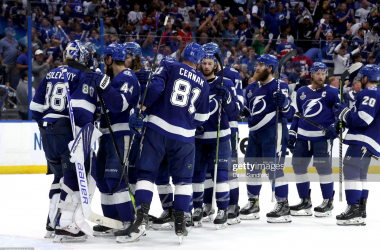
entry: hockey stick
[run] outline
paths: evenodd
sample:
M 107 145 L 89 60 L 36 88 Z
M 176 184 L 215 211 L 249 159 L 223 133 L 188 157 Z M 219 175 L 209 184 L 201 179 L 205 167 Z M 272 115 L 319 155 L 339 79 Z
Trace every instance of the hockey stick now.
M 314 126 L 320 129 L 325 132 L 328 130 L 329 129 L 327 129 L 321 125 L 320 125 L 309 119 L 303 116 L 300 112 L 296 112 L 295 115 L 309 123 Z
M 278 133 L 278 120 L 280 109 L 278 105 L 276 108 L 276 118 L 275 127 L 276 131 L 275 136 L 275 148 L 274 165 L 275 169 L 274 172 L 272 188 L 272 202 L 275 202 L 275 189 L 276 185 L 275 183 L 276 175 L 275 175 L 277 160 L 277 155 L 278 147 L 277 149 Z M 296 50 L 292 50 L 282 57 L 278 65 L 277 72 L 277 77 L 281 76 L 280 75 L 282 66 L 290 59 L 297 54 Z M 277 93 L 281 92 L 280 91 L 280 80 L 277 79 L 278 84 L 277 89 Z M 279 158 L 281 157 L 280 155 Z
M 88 185 L 85 171 L 83 166 L 79 163 L 75 162 L 77 177 L 78 175 L 78 183 L 81 190 L 81 194 L 80 196 L 82 209 L 84 217 L 90 221 L 104 226 L 116 229 L 122 229 L 122 222 L 105 217 L 92 212 L 91 207 L 89 201 L 89 196 Z M 74 140 L 76 139 L 74 114 L 73 112 L 70 91 L 67 74 L 67 69 L 62 67 L 62 71 L 64 79 L 64 83 L 66 88 L 68 105 L 70 118 Z
M 219 102 L 218 118 L 217 133 L 216 155 L 215 157 L 214 176 L 213 192 L 212 201 L 212 210 L 213 208 L 215 212 L 216 210 L 216 192 L 217 174 L 218 162 L 219 146 L 220 126 L 221 121 L 222 105 L 222 99 L 220 99 Z M 224 68 L 220 57 L 218 53 L 215 53 L 214 55 L 217 59 L 221 67 L 221 86 L 223 86 Z
M 342 146 L 343 136 L 342 121 L 339 121 L 339 201 L 342 202 L 342 185 L 343 181 L 342 179 L 343 165 Z M 363 63 L 359 62 L 357 62 L 349 67 L 346 71 L 343 72 L 340 79 L 340 88 L 339 86 L 340 92 L 340 104 L 344 103 L 343 102 L 343 88 L 345 79 L 351 74 L 355 71 L 359 69 L 363 66 Z

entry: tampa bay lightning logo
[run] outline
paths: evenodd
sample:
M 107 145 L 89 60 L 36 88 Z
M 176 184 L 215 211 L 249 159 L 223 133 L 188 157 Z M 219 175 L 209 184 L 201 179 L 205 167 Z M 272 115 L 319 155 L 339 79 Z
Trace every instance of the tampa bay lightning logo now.
M 217 100 L 213 97 L 215 97 L 215 93 L 214 95 L 210 95 L 209 98 L 209 103 L 215 102 L 215 106 L 214 110 L 210 111 L 210 116 L 214 114 L 218 109 L 218 105 L 219 107 Z
M 251 112 L 251 116 L 253 116 L 257 114 L 259 114 L 264 111 L 266 107 L 266 103 L 264 97 L 266 96 L 264 95 L 260 95 L 262 96 L 257 96 L 250 101 Z
M 305 102 L 302 107 L 304 111 L 304 114 L 302 114 L 306 117 L 312 117 L 316 116 L 321 113 L 323 107 L 321 102 L 320 101 L 321 98 L 317 98 L 319 99 L 311 99 Z
M 282 14 L 280 14 L 278 17 L 279 20 L 282 20 L 286 17 Z

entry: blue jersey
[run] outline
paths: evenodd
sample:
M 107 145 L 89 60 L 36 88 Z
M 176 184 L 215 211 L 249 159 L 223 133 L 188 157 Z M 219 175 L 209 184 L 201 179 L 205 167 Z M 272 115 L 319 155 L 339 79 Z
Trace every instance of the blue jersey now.
M 304 116 L 309 119 L 321 125 L 326 128 L 335 122 L 335 117 L 333 111 L 333 106 L 340 101 L 339 96 L 339 89 L 326 85 L 322 88 L 317 90 L 313 89 L 309 85 L 298 89 L 296 97 L 295 108 L 296 112 L 300 112 Z M 297 138 L 309 141 L 315 141 L 326 140 L 322 130 L 321 130 L 300 118 L 294 116 L 290 130 L 297 132 Z
M 334 64 L 333 59 L 335 47 L 340 43 L 340 39 L 339 41 L 334 41 L 330 43 L 325 43 L 327 42 L 322 41 L 322 62 L 326 64 L 327 67 L 332 68 L 334 67 Z
M 138 70 L 140 71 L 135 72 L 135 74 L 140 84 L 140 102 L 142 102 L 143 95 L 146 87 L 147 81 L 148 83 L 150 71 L 145 69 Z
M 284 56 L 290 51 L 294 49 L 297 49 L 297 45 L 296 47 L 293 43 L 285 42 L 283 42 L 277 45 L 277 50 L 276 48 L 277 55 L 280 55 L 280 58 Z
M 140 95 L 140 86 L 136 76 L 131 69 L 125 69 L 114 77 L 112 80 L 110 89 L 102 93 L 103 98 L 106 106 L 109 111 L 108 114 L 115 136 L 115 137 L 127 135 L 131 135 L 129 127 L 129 121 L 130 111 L 136 107 L 138 103 Z M 110 136 L 106 121 L 103 114 L 100 121 L 100 131 L 103 133 L 102 138 L 110 138 Z
M 209 94 L 210 112 L 210 116 L 208 120 L 203 124 L 204 131 L 203 135 L 196 136 L 196 138 L 201 140 L 203 144 L 204 143 L 216 143 L 217 137 L 218 124 L 219 108 L 219 104 L 218 100 L 214 98 L 216 93 L 216 86 L 221 85 L 221 77 L 216 76 L 216 78 L 211 82 L 209 82 L 210 87 Z M 224 77 L 223 82 L 223 86 L 227 87 L 230 92 L 231 98 L 232 98 L 231 102 L 222 109 L 219 138 L 220 142 L 221 142 L 231 139 L 231 130 L 229 126 L 229 117 L 234 114 L 238 112 L 238 100 L 234 89 L 235 87 L 234 83 L 230 80 Z
M 347 124 L 348 130 L 347 134 L 344 140 L 344 144 L 352 144 L 364 146 L 369 150 L 376 156 L 380 156 L 380 133 L 379 129 L 380 125 L 380 116 L 379 112 L 380 102 L 380 89 L 376 87 L 369 87 L 359 92 L 357 96 L 355 105 L 347 115 L 343 121 Z
M 42 80 L 37 89 L 34 97 L 30 105 L 33 117 L 38 122 L 55 122 L 62 118 L 70 119 L 68 109 L 66 88 L 64 82 L 64 77 L 62 71 L 63 67 L 67 68 L 67 75 L 75 121 L 75 125 L 78 127 L 82 127 L 88 123 L 92 123 L 94 120 L 94 114 L 96 109 L 97 95 L 95 89 L 87 84 L 85 74 L 83 71 L 66 66 L 62 66 L 50 71 Z
M 237 98 L 238 100 L 238 111 L 235 113 L 229 116 L 229 125 L 232 133 L 238 132 L 238 116 L 240 111 L 244 104 L 243 90 L 242 85 L 242 79 L 239 73 L 233 68 L 228 67 L 224 67 L 224 78 L 230 79 L 234 84 L 235 89 Z M 221 71 L 220 71 L 215 75 L 220 76 L 221 76 Z
M 285 82 L 273 78 L 270 82 L 264 85 L 256 81 L 248 85 L 246 89 L 246 98 L 250 114 L 248 118 L 248 123 L 250 130 L 250 134 L 256 134 L 268 127 L 276 123 L 276 113 L 277 107 L 273 100 L 273 94 L 278 91 L 278 81 L 280 81 L 280 91 L 288 97 L 288 104 L 285 109 L 280 110 L 279 118 L 279 122 L 283 123 L 287 123 L 287 119 L 289 119 L 293 117 L 295 111 L 294 107 L 290 105 L 291 101 L 290 97 L 288 95 L 289 91 L 288 86 Z
M 209 85 L 200 72 L 187 65 L 177 62 L 161 62 L 153 77 L 148 89 L 145 105 L 148 109 L 149 114 L 146 125 L 161 134 L 168 138 L 184 142 L 195 142 L 195 130 L 197 126 L 201 126 L 209 117 Z
M 46 54 L 50 56 L 50 54 L 53 58 L 53 62 L 54 62 L 59 59 L 59 54 L 63 48 L 61 47 L 63 46 L 59 46 L 57 47 L 51 47 L 47 49 L 46 50 Z

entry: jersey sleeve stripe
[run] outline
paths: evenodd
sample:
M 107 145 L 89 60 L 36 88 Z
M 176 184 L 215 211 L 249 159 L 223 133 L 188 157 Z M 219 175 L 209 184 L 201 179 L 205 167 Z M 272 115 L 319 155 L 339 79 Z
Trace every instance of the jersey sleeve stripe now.
M 361 119 L 365 121 L 368 125 L 371 124 L 374 119 L 373 117 L 364 111 L 359 111 L 358 114 Z
M 244 103 L 244 97 L 241 95 L 237 95 L 238 101 L 242 103 L 243 105 Z
M 300 135 L 308 137 L 322 137 L 324 136 L 323 131 L 319 130 L 320 131 L 308 131 L 303 129 L 299 127 L 298 128 L 297 134 L 298 133 Z
M 124 95 L 121 95 L 123 100 L 123 104 L 122 111 L 120 112 L 122 112 L 128 109 L 129 105 L 129 104 Z
M 261 121 L 254 126 L 253 125 L 250 129 L 250 131 L 255 131 L 259 129 L 264 126 L 274 118 L 276 114 L 276 111 L 273 111 L 271 112 L 266 115 L 265 116 Z
M 198 121 L 207 121 L 209 119 L 210 115 L 210 113 L 205 114 L 197 113 L 196 112 L 194 119 Z
M 216 139 L 217 137 L 217 131 L 213 131 L 209 132 L 204 132 L 203 135 L 196 136 L 197 139 Z M 231 132 L 230 128 L 224 130 L 220 130 L 219 135 L 220 138 L 228 135 L 232 133 Z
M 82 108 L 92 113 L 94 113 L 96 109 L 96 106 L 85 100 L 83 100 L 73 99 L 72 102 L 72 107 L 75 108 Z
M 44 109 L 43 110 L 44 105 L 43 104 L 39 104 L 33 101 L 30 104 L 30 110 L 35 111 L 42 113 L 43 113 Z
M 113 132 L 123 131 L 128 130 L 130 130 L 129 123 L 115 123 L 117 124 L 112 124 L 112 128 Z M 110 133 L 108 128 L 100 128 L 100 131 L 104 134 L 108 134 Z
M 172 134 L 181 135 L 179 136 L 188 137 L 194 137 L 195 133 L 195 129 L 186 129 L 170 124 L 164 120 L 157 116 L 153 115 L 149 115 L 148 118 L 148 122 L 152 123 L 164 130 Z

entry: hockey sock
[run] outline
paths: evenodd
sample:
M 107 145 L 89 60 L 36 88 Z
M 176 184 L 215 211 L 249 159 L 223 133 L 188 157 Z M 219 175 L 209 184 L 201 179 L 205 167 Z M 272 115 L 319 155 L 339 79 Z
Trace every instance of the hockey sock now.
M 116 207 L 120 221 L 124 222 L 125 221 L 129 221 L 133 220 L 134 216 L 134 210 L 130 195 L 127 189 L 126 190 L 127 186 L 125 182 L 122 182 L 116 192 L 111 195 L 110 193 L 106 194 L 102 194 L 101 199 L 101 203 L 105 205 L 113 205 Z M 106 180 L 109 190 L 111 190 L 118 185 L 119 181 L 119 179 L 113 178 L 106 178 Z
M 118 212 L 116 207 L 115 204 L 109 204 L 107 196 L 109 195 L 110 191 L 109 186 L 108 188 L 107 182 L 105 178 L 98 178 L 97 181 L 97 186 L 101 194 L 101 205 L 103 213 L 104 216 L 110 218 L 114 219 L 118 218 Z
M 205 187 L 204 194 L 204 203 L 212 204 L 213 187 L 214 183 L 213 184 L 213 179 L 211 173 L 212 172 L 213 174 L 214 170 L 211 170 L 206 173 Z
M 192 211 L 194 207 L 193 202 L 193 196 L 192 194 L 190 201 L 190 203 L 189 208 L 187 212 L 191 212 Z
M 203 206 L 204 196 L 205 186 L 204 181 L 205 183 L 205 175 L 206 175 L 205 171 L 194 171 L 193 178 L 192 177 L 193 196 L 193 205 L 195 208 L 199 208 Z
M 173 200 L 173 189 L 170 183 L 166 185 L 157 185 L 157 188 L 159 196 L 162 206 L 163 210 L 171 209 L 174 207 Z
M 367 180 L 361 180 L 362 184 L 362 189 L 361 200 L 363 199 L 367 199 L 369 194 L 368 185 Z
M 188 178 L 178 177 L 172 176 L 172 181 L 175 186 L 174 201 L 175 199 L 174 206 L 175 211 L 182 211 L 187 212 L 190 206 L 190 202 L 192 194 L 192 183 L 191 185 L 192 178 Z
M 302 199 L 308 196 L 309 196 L 310 182 L 309 177 L 307 173 L 303 174 L 297 174 L 295 175 L 296 179 L 296 185 L 300 199 Z M 293 168 L 295 169 L 294 166 Z
M 287 180 L 284 176 L 282 177 L 276 178 L 275 183 L 275 196 L 277 201 L 280 202 L 287 200 L 288 192 L 288 184 Z
M 260 177 L 252 177 L 254 178 L 249 178 L 249 181 L 248 179 L 247 184 L 248 198 L 256 198 L 259 196 L 262 185 L 262 178 Z
M 330 199 L 333 197 L 334 185 L 333 181 L 332 180 L 332 175 L 330 174 L 328 175 L 319 175 L 320 183 L 320 185 L 322 193 L 323 199 Z
M 150 180 L 138 180 L 138 183 L 137 181 L 136 185 L 135 203 L 137 211 L 140 207 L 142 203 L 146 203 L 151 204 L 152 199 L 153 195 L 154 185 Z
M 230 195 L 230 187 L 228 181 L 228 171 L 226 170 L 219 170 L 217 171 L 216 184 L 216 199 L 217 207 L 220 209 L 227 209 L 228 205 L 229 205 Z M 214 171 L 212 171 L 212 179 L 215 180 L 214 175 Z
M 239 196 L 239 182 L 236 180 L 231 180 L 229 181 L 230 189 L 230 198 L 229 205 L 236 205 L 238 204 Z
M 345 192 L 346 196 L 347 204 L 350 205 L 358 204 L 360 199 L 362 195 L 362 182 L 358 180 L 345 180 Z

